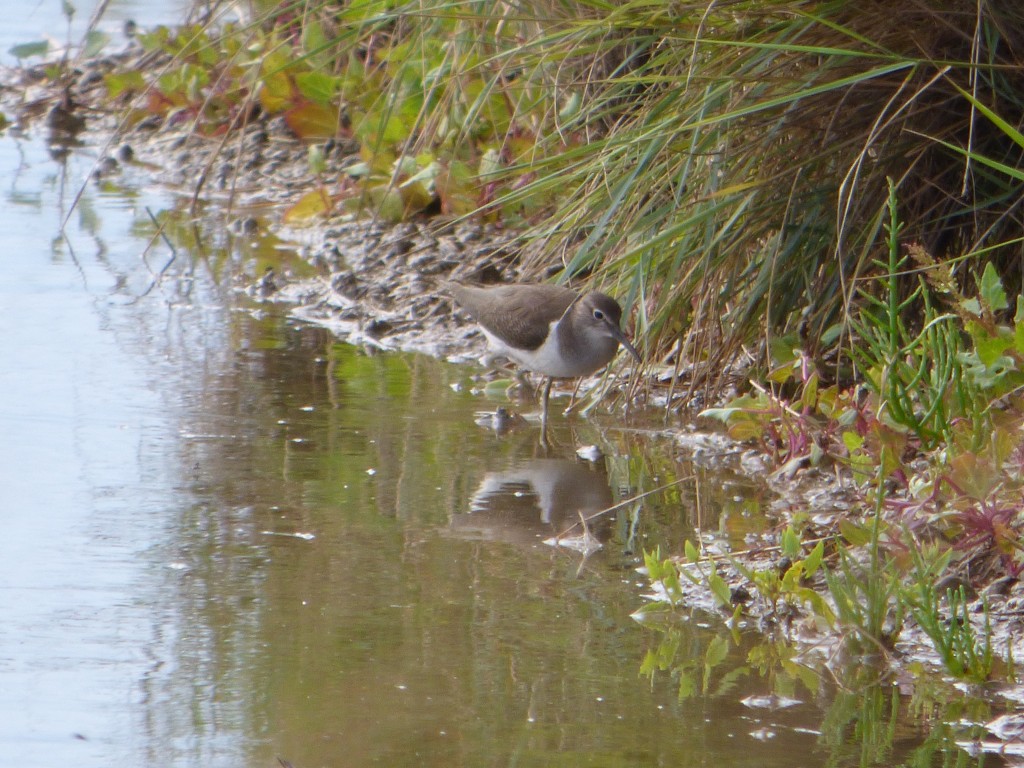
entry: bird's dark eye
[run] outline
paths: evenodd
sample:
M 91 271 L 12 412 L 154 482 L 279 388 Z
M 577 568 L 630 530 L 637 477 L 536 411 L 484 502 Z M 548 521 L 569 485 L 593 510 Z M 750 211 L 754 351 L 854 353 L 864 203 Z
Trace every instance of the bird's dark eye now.
M 594 318 L 599 321 L 604 319 L 604 313 L 599 309 L 594 309 L 593 314 Z

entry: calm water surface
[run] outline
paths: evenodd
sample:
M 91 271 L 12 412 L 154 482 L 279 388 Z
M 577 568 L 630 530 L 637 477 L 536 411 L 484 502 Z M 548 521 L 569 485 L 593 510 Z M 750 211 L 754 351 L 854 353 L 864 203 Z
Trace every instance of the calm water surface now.
M 0 138 L 5 204 L 1 207 L 0 335 L 5 341 L 0 377 L 0 511 L 0 756 L 11 766 L 278 766 L 423 766 L 743 766 L 970 764 L 942 732 L 916 722 L 949 693 L 903 695 L 868 675 L 839 689 L 824 675 L 795 668 L 787 656 L 755 635 L 730 638 L 718 619 L 698 616 L 652 628 L 632 620 L 645 586 L 635 570 L 644 547 L 676 551 L 699 531 L 735 542 L 764 527 L 760 498 L 746 482 L 674 460 L 670 444 L 646 439 L 613 418 L 557 423 L 554 450 L 540 453 L 532 426 L 503 436 L 474 424 L 475 413 L 503 404 L 468 392 L 471 370 L 412 355 L 370 354 L 289 319 L 284 309 L 253 306 L 237 289 L 269 267 L 306 270 L 288 247 L 266 234 L 238 240 L 218 210 L 175 232 L 176 258 L 162 242 L 147 251 L 154 215 L 185 211 L 187 204 L 130 169 L 120 183 L 101 186 L 87 180 L 95 154 L 86 147 L 65 162 L 54 160 L 38 136 Z M 676 478 L 695 478 L 592 523 L 589 533 L 605 545 L 591 556 L 542 543 L 589 513 Z M 147 23 L 176 18 L 158 3 L 115 3 L 112 10 Z M 59 12 L 42 5 L 9 31 L 0 48 L 33 39 L 39 15 Z M 747 697 L 772 693 L 793 697 L 792 708 L 764 708 Z M 575 447 L 601 445 L 606 459 L 592 464 L 576 459 Z M 85 190 L 63 236 L 60 227 L 78 190 Z

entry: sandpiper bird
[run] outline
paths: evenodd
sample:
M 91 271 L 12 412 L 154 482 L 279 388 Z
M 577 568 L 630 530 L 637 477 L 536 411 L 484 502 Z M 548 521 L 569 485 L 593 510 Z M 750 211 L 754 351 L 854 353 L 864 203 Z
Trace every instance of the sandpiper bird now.
M 614 357 L 620 344 L 641 364 L 640 356 L 620 327 L 622 311 L 618 303 L 607 295 L 596 291 L 580 294 L 568 288 L 546 284 L 512 284 L 477 288 L 450 282 L 447 287 L 457 304 L 469 313 L 481 328 L 488 342 L 490 358 L 505 357 L 527 370 L 548 376 L 543 394 L 542 415 L 542 442 L 546 429 L 549 397 L 553 378 L 576 378 L 589 375 L 607 365 Z

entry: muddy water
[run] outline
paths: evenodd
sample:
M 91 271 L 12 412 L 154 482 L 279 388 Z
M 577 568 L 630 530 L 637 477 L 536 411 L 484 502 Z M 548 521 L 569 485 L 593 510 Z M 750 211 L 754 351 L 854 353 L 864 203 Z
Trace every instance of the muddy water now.
M 614 418 L 556 420 L 551 451 L 539 451 L 535 425 L 500 434 L 475 419 L 508 401 L 470 393 L 472 370 L 413 355 L 373 354 L 290 319 L 286 309 L 256 305 L 237 290 L 271 267 L 306 270 L 291 248 L 268 234 L 233 236 L 232 217 L 214 209 L 187 225 L 187 200 L 145 186 L 144 170 L 130 169 L 114 183 L 88 181 L 95 151 L 87 148 L 55 161 L 38 137 L 1 137 L 3 255 L 0 259 L 0 420 L 4 424 L 0 452 L 0 763 L 20 766 L 275 766 L 279 757 L 295 766 L 816 765 L 971 764 L 935 722 L 984 719 L 984 706 L 966 703 L 950 714 L 948 689 L 896 689 L 868 671 L 837 686 L 828 674 L 794 664 L 787 650 L 753 634 L 730 636 L 716 617 L 694 615 L 644 626 L 632 619 L 646 586 L 635 570 L 643 549 L 673 551 L 698 534 L 737 543 L 766 526 L 760 494 L 743 479 L 682 462 L 672 446 Z M 689 479 L 589 523 L 589 555 L 563 545 L 580 536 L 579 517 L 681 478 Z M 174 219 L 167 242 L 152 243 L 152 215 Z M 575 448 L 599 445 L 603 458 L 582 462 Z

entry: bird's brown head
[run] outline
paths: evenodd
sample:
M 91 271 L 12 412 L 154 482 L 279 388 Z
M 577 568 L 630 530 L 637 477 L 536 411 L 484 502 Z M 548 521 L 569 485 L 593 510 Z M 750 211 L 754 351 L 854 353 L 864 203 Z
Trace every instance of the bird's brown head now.
M 568 311 L 574 313 L 574 324 L 580 331 L 593 339 L 611 339 L 623 346 L 638 363 L 642 363 L 642 358 L 620 327 L 622 312 L 620 305 L 612 298 L 601 292 L 593 291 L 583 295 Z

